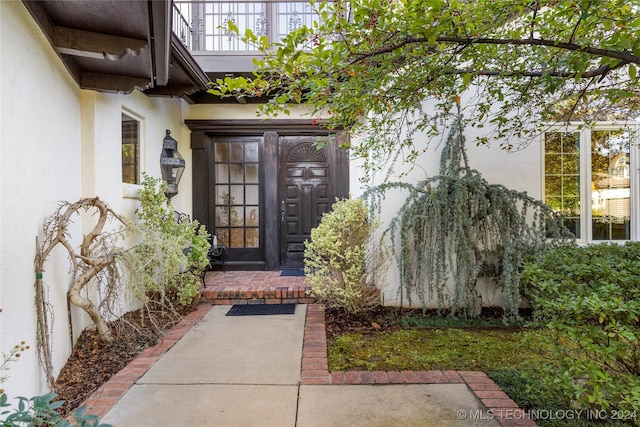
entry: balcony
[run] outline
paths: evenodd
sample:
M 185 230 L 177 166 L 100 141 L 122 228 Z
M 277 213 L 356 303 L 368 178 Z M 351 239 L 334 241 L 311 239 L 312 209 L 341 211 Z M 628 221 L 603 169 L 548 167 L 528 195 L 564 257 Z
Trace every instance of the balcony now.
M 226 2 L 210 1 L 174 1 L 173 12 L 173 31 L 187 48 L 203 70 L 212 78 L 232 73 L 239 74 L 252 72 L 253 68 L 253 59 L 261 56 L 252 46 L 243 43 L 241 39 L 227 30 L 227 23 L 232 22 L 239 30 L 240 34 L 244 34 L 245 30 L 249 29 L 259 36 L 267 36 L 271 42 L 280 41 L 287 34 L 305 25 L 310 27 L 313 22 L 318 20 L 318 16 L 312 9 L 308 1 L 288 2 L 260 1 L 244 1 L 239 0 Z

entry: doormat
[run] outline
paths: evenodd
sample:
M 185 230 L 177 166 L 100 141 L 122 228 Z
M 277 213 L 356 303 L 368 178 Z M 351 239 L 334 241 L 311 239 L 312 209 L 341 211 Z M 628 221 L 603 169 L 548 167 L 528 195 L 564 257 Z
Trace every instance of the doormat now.
M 226 315 L 227 316 L 239 316 L 262 315 L 294 314 L 296 305 L 293 302 L 288 304 L 255 304 L 233 305 Z
M 281 270 L 281 276 L 304 276 L 304 270 L 302 269 L 284 269 L 286 270 Z

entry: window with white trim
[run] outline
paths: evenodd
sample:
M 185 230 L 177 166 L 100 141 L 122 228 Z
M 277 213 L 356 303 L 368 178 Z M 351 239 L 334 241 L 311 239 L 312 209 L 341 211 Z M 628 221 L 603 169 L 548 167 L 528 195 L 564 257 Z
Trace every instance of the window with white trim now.
M 595 126 L 591 128 L 580 129 L 576 128 L 547 131 L 544 136 L 543 147 L 544 156 L 543 160 L 544 202 L 563 215 L 564 225 L 582 242 L 591 242 L 637 240 L 638 208 L 638 177 L 637 134 L 633 128 L 625 128 L 618 126 Z

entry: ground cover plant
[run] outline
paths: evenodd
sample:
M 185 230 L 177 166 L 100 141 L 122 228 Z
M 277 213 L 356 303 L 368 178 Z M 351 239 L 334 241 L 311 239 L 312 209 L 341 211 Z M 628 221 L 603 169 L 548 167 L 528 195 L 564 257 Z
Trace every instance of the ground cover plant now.
M 525 267 L 523 278 L 527 286 L 527 294 L 535 310 L 537 320 L 548 329 L 551 335 L 549 358 L 541 371 L 537 374 L 545 392 L 568 396 L 579 406 L 596 410 L 619 410 L 637 414 L 640 409 L 640 289 L 638 278 L 640 274 L 640 242 L 629 242 L 625 244 L 604 244 L 581 247 L 576 246 L 562 247 L 547 252 L 544 258 Z
M 406 310 L 384 307 L 379 307 L 365 315 L 355 316 L 342 310 L 326 309 L 326 325 L 328 341 L 329 370 L 386 370 L 449 369 L 485 371 L 507 395 L 523 409 L 537 415 L 536 423 L 543 427 L 569 426 L 574 427 L 611 427 L 637 425 L 633 413 L 603 412 L 580 413 L 570 395 L 547 389 L 539 374 L 549 360 L 553 347 L 545 345 L 551 341 L 550 331 L 532 324 L 529 320 L 515 326 L 506 327 L 501 320 L 501 309 L 485 310 L 479 319 L 462 319 L 438 316 L 436 311 Z M 553 419 L 549 414 L 569 413 L 576 419 Z M 614 414 L 624 419 L 612 419 Z M 522 315 L 530 319 L 530 312 Z

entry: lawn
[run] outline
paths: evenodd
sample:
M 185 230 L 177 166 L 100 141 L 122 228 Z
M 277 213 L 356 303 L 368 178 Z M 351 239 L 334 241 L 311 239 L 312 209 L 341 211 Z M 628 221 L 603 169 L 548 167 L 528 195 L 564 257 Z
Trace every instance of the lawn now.
M 531 347 L 530 342 L 543 340 L 542 331 L 517 328 L 413 328 L 371 333 L 352 333 L 330 338 L 328 345 L 328 357 L 329 369 L 333 371 L 358 369 L 371 370 L 475 370 L 481 371 L 511 369 L 524 369 L 527 363 L 541 362 L 540 349 Z

